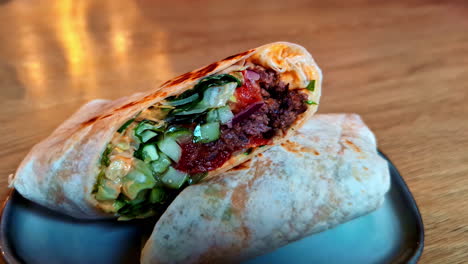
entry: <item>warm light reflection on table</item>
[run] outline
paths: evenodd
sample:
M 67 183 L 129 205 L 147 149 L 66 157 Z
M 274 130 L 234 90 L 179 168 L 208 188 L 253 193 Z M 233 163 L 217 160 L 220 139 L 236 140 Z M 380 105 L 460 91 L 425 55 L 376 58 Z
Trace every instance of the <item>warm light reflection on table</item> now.
M 109 97 L 110 91 L 117 86 L 122 95 L 127 94 L 124 83 L 131 87 L 137 75 L 146 80 L 153 78 L 153 85 L 145 85 L 145 89 L 156 87 L 157 83 L 175 75 L 170 65 L 168 56 L 165 50 L 169 42 L 164 28 L 158 27 L 157 23 L 152 22 L 151 29 L 146 39 L 151 41 L 134 43 L 135 34 L 144 34 L 141 30 L 142 25 L 147 24 L 135 2 L 103 1 L 96 2 L 90 1 L 81 1 L 63 0 L 53 2 L 52 7 L 40 6 L 33 6 L 24 1 L 11 2 L 12 7 L 18 14 L 12 22 L 12 26 L 19 27 L 18 45 L 14 48 L 18 49 L 22 55 L 16 63 L 20 81 L 24 84 L 27 98 L 36 104 L 38 98 L 44 98 L 51 101 L 64 99 L 65 91 L 70 101 L 70 93 L 75 97 L 93 99 L 91 98 Z M 38 16 L 31 15 L 37 10 L 42 15 Z M 39 105 L 51 105 L 42 100 Z M 107 12 L 97 12 L 96 7 Z M 56 79 L 58 75 L 66 78 Z

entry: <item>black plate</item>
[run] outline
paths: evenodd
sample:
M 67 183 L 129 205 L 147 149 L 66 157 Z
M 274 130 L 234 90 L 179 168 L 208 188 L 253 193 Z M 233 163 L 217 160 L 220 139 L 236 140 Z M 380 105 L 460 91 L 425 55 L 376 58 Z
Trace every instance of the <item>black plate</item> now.
M 107 221 L 87 221 L 77 220 L 51 211 L 25 199 L 18 193 L 13 190 L 7 198 L 2 212 L 0 226 L 0 245 L 4 259 L 8 263 L 119 263 L 134 263 L 139 259 L 140 249 L 145 239 L 150 234 L 155 220 L 125 222 Z M 424 245 L 424 230 L 422 220 L 414 199 L 399 172 L 386 156 L 379 153 L 389 161 L 392 186 L 382 207 L 376 211 L 327 231 L 311 236 L 290 244 L 273 252 L 248 261 L 247 263 L 416 263 L 422 253 Z

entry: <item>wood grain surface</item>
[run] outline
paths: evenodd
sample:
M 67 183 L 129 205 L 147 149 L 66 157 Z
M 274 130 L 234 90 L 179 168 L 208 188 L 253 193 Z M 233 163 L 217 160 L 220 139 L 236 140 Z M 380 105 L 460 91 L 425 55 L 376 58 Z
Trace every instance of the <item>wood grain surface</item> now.
M 225 2 L 210 0 L 142 1 L 0 0 L 0 196 L 7 193 L 7 176 L 12 173 L 31 147 L 46 136 L 84 102 L 97 98 L 115 98 L 155 87 L 165 80 L 243 50 L 274 41 L 283 40 L 300 43 L 311 52 L 324 72 L 323 95 L 319 112 L 353 112 L 361 115 L 377 136 L 380 147 L 394 162 L 406 180 L 419 205 L 426 229 L 426 247 L 420 263 L 467 263 L 468 256 L 468 1 L 260 1 L 242 0 Z

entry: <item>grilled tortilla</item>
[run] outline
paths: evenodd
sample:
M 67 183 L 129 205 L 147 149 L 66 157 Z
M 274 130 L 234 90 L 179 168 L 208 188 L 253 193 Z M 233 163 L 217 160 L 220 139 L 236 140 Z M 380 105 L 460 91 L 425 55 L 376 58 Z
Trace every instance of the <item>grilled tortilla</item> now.
M 299 45 L 283 42 L 269 44 L 238 54 L 175 78 L 146 93 L 133 95 L 113 101 L 99 100 L 88 103 L 66 121 L 47 138 L 35 146 L 23 161 L 11 181 L 11 185 L 25 197 L 51 209 L 79 218 L 95 219 L 118 216 L 122 219 L 143 218 L 159 213 L 186 186 L 215 176 L 242 163 L 285 139 L 293 129 L 299 128 L 303 122 L 316 112 L 321 92 L 321 72 L 309 53 Z
M 377 154 L 375 137 L 365 125 L 358 115 L 348 114 L 315 115 L 291 138 L 218 177 L 187 188 L 176 198 L 158 221 L 142 252 L 141 263 L 238 263 L 246 259 L 271 251 L 288 243 L 332 227 L 375 210 L 381 205 L 390 186 L 388 163 Z

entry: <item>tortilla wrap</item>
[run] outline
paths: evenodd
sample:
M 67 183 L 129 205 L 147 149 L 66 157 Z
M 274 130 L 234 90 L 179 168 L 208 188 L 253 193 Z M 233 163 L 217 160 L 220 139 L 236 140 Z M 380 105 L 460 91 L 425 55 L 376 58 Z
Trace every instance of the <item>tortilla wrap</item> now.
M 98 201 L 93 197 L 92 193 L 99 171 L 99 161 L 108 143 L 112 138 L 117 129 L 142 110 L 161 101 L 170 96 L 176 96 L 191 88 L 204 77 L 215 74 L 224 72 L 247 60 L 274 70 L 280 74 L 281 80 L 289 84 L 289 89 L 304 89 L 310 100 L 318 103 L 320 98 L 322 77 L 321 72 L 309 53 L 299 45 L 283 42 L 279 42 L 266 45 L 237 54 L 194 71 L 179 76 L 146 93 L 136 94 L 113 101 L 100 100 L 92 101 L 84 106 L 59 127 L 47 138 L 35 146 L 21 163 L 15 175 L 11 179 L 10 184 L 26 198 L 52 209 L 78 218 L 93 219 L 111 217 L 116 216 L 105 212 L 97 208 Z M 257 148 L 248 155 L 234 155 L 221 167 L 209 173 L 207 178 L 214 177 L 220 173 L 238 165 L 268 148 Z M 300 127 L 303 122 L 316 112 L 318 105 L 312 105 L 292 124 L 291 129 Z M 310 80 L 315 80 L 315 91 L 309 91 L 305 88 Z M 284 138 L 274 138 L 272 143 L 277 144 Z
M 172 203 L 156 224 L 153 233 L 142 250 L 141 263 L 235 263 L 273 250 L 286 244 L 314 233 L 320 232 L 375 210 L 383 203 L 385 193 L 389 190 L 390 183 L 388 163 L 377 154 L 375 137 L 357 114 L 330 114 L 328 115 L 316 115 L 301 128 L 296 135 L 245 163 L 225 173 L 220 177 L 186 188 Z

